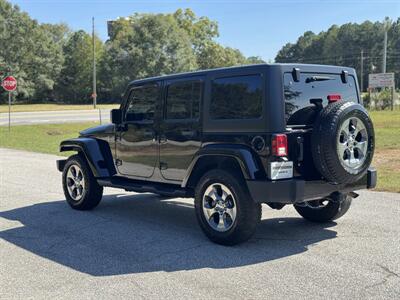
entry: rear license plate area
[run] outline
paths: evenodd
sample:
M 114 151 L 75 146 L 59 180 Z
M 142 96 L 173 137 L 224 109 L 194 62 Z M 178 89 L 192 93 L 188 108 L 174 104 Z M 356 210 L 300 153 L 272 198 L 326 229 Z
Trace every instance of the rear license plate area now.
M 285 161 L 281 162 L 271 162 L 268 164 L 267 173 L 269 179 L 274 180 L 292 178 L 293 176 L 293 162 L 291 161 Z

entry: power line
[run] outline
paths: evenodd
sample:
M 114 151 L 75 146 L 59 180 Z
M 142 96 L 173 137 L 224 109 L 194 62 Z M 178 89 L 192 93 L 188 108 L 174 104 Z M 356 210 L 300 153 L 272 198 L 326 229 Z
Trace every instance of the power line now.
M 355 60 L 359 58 L 361 56 L 358 54 L 353 54 L 355 55 L 341 56 L 329 56 L 309 57 L 305 58 L 301 57 L 293 58 L 283 58 L 279 59 L 282 61 L 291 62 L 299 61 L 303 62 L 318 61 L 329 61 L 350 60 Z M 379 59 L 383 57 L 379 55 L 374 55 L 376 56 L 363 56 L 364 61 L 365 60 L 372 59 Z M 387 58 L 395 58 L 400 57 L 400 53 L 398 54 L 387 55 Z

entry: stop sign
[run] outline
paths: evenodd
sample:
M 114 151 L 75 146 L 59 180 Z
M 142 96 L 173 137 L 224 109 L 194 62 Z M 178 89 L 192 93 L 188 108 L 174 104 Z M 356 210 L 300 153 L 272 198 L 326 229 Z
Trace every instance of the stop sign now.
M 17 80 L 12 76 L 8 76 L 4 78 L 2 82 L 2 86 L 6 91 L 10 92 L 15 90 L 17 86 Z

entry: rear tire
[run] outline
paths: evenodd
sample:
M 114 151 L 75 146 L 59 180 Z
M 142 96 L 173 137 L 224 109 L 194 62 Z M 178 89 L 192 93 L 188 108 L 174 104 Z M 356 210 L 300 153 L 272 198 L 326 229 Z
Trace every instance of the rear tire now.
M 195 192 L 195 210 L 197 219 L 200 226 L 205 235 L 213 242 L 224 245 L 233 245 L 241 243 L 248 240 L 254 233 L 261 218 L 261 204 L 253 201 L 248 191 L 244 180 L 236 179 L 240 176 L 235 177 L 223 170 L 211 170 L 202 176 L 197 185 Z
M 319 223 L 332 221 L 341 217 L 348 211 L 351 205 L 352 198 L 346 195 L 341 195 L 338 200 L 332 201 L 331 199 L 327 198 L 306 202 L 300 205 L 294 205 L 294 207 L 299 214 L 304 218 L 310 221 Z M 327 201 L 327 204 L 322 204 Z
M 85 159 L 84 159 L 79 155 L 74 155 L 69 157 L 64 167 L 62 175 L 63 188 L 67 203 L 74 209 L 79 210 L 90 210 L 96 207 L 101 202 L 103 191 L 103 187 L 98 184 L 92 172 Z

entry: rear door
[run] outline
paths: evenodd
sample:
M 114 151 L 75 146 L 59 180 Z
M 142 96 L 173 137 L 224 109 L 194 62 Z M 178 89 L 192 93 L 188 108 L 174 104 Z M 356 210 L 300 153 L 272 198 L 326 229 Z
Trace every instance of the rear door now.
M 166 179 L 171 180 L 182 181 L 194 155 L 198 150 L 201 144 L 200 125 L 200 105 L 202 100 L 204 81 L 204 77 L 189 77 L 191 78 L 171 80 L 165 82 L 164 93 L 164 101 L 163 118 L 160 127 L 160 167 L 162 176 Z
M 319 174 L 315 169 L 311 151 L 311 135 L 313 125 L 321 109 L 328 105 L 328 95 L 340 95 L 343 101 L 359 102 L 358 91 L 355 76 L 349 75 L 346 82 L 342 82 L 342 77 L 340 73 L 334 73 L 302 72 L 298 81 L 294 81 L 292 73 L 284 73 L 284 79 L 285 115 L 287 128 L 291 130 L 287 131 L 289 151 L 289 159 L 294 162 L 295 169 L 294 172 L 295 177 L 300 175 L 307 179 L 313 179 L 320 178 Z

